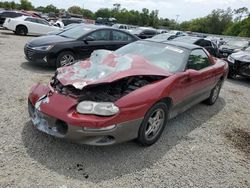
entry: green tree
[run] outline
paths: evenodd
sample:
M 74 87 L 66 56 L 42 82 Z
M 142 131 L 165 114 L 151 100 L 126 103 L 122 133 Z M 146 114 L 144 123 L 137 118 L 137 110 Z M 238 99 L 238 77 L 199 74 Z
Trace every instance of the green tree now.
M 48 4 L 45 8 L 44 6 L 44 10 L 43 13 L 48 13 L 52 12 L 57 13 L 59 12 L 59 9 L 56 9 L 58 8 L 53 5 L 51 3 L 49 6 Z
M 20 9 L 27 10 L 33 10 L 34 8 L 31 3 L 32 2 L 30 2 L 27 0 L 20 0 Z
M 74 14 L 82 14 L 82 10 L 81 7 L 77 6 L 73 6 L 69 8 L 68 7 L 68 12 Z

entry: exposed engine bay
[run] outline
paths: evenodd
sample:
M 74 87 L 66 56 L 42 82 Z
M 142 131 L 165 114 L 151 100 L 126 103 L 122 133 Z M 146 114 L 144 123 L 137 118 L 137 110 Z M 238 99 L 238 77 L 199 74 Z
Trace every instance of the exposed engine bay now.
M 73 97 L 78 98 L 79 101 L 86 101 L 107 102 L 114 102 L 133 91 L 151 83 L 161 80 L 165 78 L 164 76 L 154 76 L 156 75 L 148 76 L 133 76 L 120 79 L 110 83 L 104 83 L 92 85 L 87 86 L 82 89 L 77 89 L 72 85 L 68 85 L 66 86 L 62 85 L 55 75 L 52 79 L 50 83 L 50 84 L 55 90 L 56 91 L 64 95 L 68 95 Z

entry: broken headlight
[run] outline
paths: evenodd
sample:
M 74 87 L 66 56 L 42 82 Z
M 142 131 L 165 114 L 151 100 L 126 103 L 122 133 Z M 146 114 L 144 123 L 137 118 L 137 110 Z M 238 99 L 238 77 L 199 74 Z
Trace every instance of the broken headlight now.
M 109 102 L 99 102 L 87 101 L 83 101 L 78 104 L 76 109 L 78 113 L 83 114 L 91 114 L 105 116 L 111 116 L 117 114 L 119 112 L 119 108 L 113 103 Z
M 42 51 L 48 51 L 55 46 L 51 45 L 47 45 L 45 46 L 32 47 L 32 49 Z
M 231 63 L 235 63 L 235 59 L 231 57 L 233 56 L 230 56 L 232 55 L 228 56 L 227 60 Z

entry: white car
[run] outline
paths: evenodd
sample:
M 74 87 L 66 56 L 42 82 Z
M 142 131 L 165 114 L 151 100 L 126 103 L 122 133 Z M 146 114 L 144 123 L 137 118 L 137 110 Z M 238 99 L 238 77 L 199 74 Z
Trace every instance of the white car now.
M 33 35 L 44 35 L 48 33 L 49 32 L 60 30 L 60 28 L 52 25 L 48 22 L 45 20 L 38 18 L 23 16 L 22 17 L 14 18 L 7 18 L 4 23 L 3 26 L 5 28 L 12 31 L 16 34 L 21 35 L 28 35 L 26 34 Z

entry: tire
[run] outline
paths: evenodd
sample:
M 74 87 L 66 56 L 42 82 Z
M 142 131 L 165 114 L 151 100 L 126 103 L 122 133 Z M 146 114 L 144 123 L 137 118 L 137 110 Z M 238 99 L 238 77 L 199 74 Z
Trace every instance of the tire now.
M 22 25 L 20 25 L 16 27 L 15 34 L 20 35 L 27 35 L 28 31 L 27 27 Z
M 149 146 L 157 142 L 161 135 L 167 122 L 168 109 L 167 105 L 163 102 L 158 102 L 160 103 L 156 103 L 146 114 L 143 120 L 139 129 L 137 140 L 138 143 L 143 146 Z
M 209 98 L 204 101 L 206 103 L 204 104 L 211 105 L 215 104 L 215 103 L 217 100 L 219 96 L 222 84 L 222 80 L 219 80 L 215 87 L 212 89 L 210 94 Z
M 236 79 L 237 75 L 235 72 L 235 71 L 229 69 L 228 76 L 229 79 Z
M 76 58 L 74 54 L 72 52 L 68 51 L 63 51 L 65 52 L 61 52 L 57 58 L 56 62 L 56 66 L 57 68 L 68 65 L 72 64 L 75 60 Z M 64 60 L 65 58 L 65 62 Z

